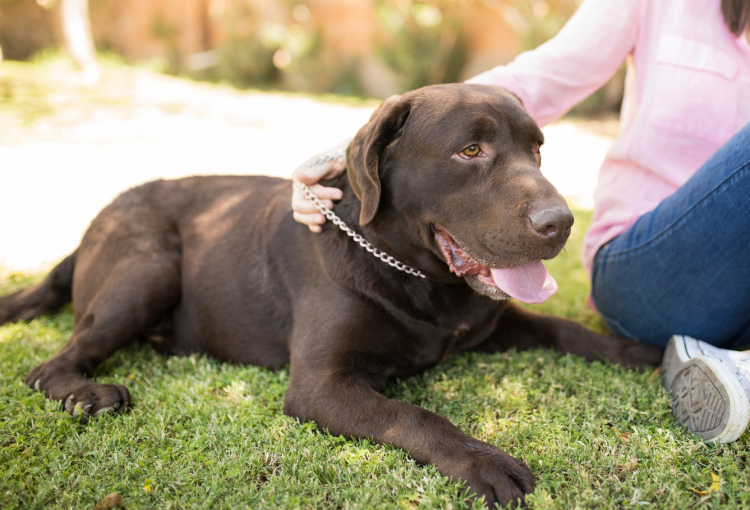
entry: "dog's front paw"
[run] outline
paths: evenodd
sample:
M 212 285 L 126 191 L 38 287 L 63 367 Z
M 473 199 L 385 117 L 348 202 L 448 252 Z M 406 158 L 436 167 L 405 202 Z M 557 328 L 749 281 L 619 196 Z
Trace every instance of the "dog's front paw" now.
M 486 504 L 493 509 L 496 503 L 503 507 L 512 502 L 516 505 L 523 505 L 526 494 L 534 493 L 535 485 L 535 479 L 529 467 L 504 451 L 489 444 L 477 441 L 463 443 L 462 451 L 448 466 L 444 466 L 440 469 L 441 473 L 455 479 L 460 479 L 467 482 L 471 494 L 478 498 L 484 497 Z
M 112 413 L 119 412 L 132 405 L 132 399 L 129 392 L 125 386 L 114 384 L 99 384 L 85 379 L 78 373 L 58 368 L 60 363 L 56 365 L 50 362 L 46 362 L 33 369 L 26 378 L 26 383 L 36 391 L 44 392 L 49 399 L 61 401 L 65 410 L 85 423 L 91 417 L 106 413 Z
M 78 418 L 83 422 L 87 422 L 90 417 L 94 417 L 106 413 L 115 413 L 123 410 L 132 405 L 132 399 L 129 392 L 125 386 L 112 384 L 103 384 L 91 383 L 89 385 L 79 388 L 66 397 L 63 402 L 64 409 L 69 412 L 72 416 Z

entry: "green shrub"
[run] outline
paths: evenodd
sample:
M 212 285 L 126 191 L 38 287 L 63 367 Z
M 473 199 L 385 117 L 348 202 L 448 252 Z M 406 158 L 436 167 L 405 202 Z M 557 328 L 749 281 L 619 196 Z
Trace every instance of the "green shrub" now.
M 402 91 L 412 90 L 426 85 L 458 81 L 459 76 L 466 60 L 466 47 L 459 20 L 451 14 L 451 3 L 443 0 L 392 2 L 385 0 L 378 0 L 377 8 L 380 33 L 377 44 L 377 55 L 400 79 L 399 85 Z

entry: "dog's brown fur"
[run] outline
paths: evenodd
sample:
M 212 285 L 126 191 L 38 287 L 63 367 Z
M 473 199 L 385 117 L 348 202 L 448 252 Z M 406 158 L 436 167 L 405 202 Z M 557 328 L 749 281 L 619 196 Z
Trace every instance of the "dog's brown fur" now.
M 530 215 L 543 208 L 568 211 L 562 199 L 540 173 L 538 149 L 543 134 L 515 98 L 498 88 L 466 85 L 432 86 L 387 100 L 355 138 L 347 153 L 347 173 L 331 183 L 345 192 L 335 211 L 374 245 L 427 275 L 426 280 L 400 272 L 368 254 L 329 222 L 318 236 L 294 221 L 289 206 L 292 188 L 289 181 L 264 177 L 199 177 L 149 183 L 125 192 L 95 218 L 76 252 L 55 268 L 43 283 L 0 299 L 0 323 L 29 319 L 63 304 L 73 298 L 76 330 L 64 349 L 29 373 L 27 383 L 76 413 L 92 415 L 132 404 L 125 386 L 99 384 L 83 377 L 116 351 L 139 337 L 148 338 L 159 351 L 173 354 L 208 353 L 224 361 L 277 368 L 290 364 L 290 381 L 283 412 L 349 437 L 364 437 L 403 448 L 417 461 L 436 465 L 443 475 L 462 480 L 489 504 L 522 500 L 536 485 L 528 466 L 492 445 L 473 439 L 437 414 L 385 398 L 376 390 L 389 377 L 413 374 L 438 363 L 453 352 L 468 350 L 494 351 L 540 347 L 630 365 L 659 363 L 661 350 L 622 339 L 597 335 L 567 320 L 532 313 L 510 302 L 490 299 L 504 297 L 472 276 L 460 278 L 451 273 L 434 237 L 436 228 L 448 230 L 475 259 L 491 267 L 510 267 L 555 256 L 567 241 L 569 222 L 566 218 L 553 235 L 539 235 L 529 224 Z M 456 155 L 470 144 L 480 144 L 485 157 L 465 161 Z

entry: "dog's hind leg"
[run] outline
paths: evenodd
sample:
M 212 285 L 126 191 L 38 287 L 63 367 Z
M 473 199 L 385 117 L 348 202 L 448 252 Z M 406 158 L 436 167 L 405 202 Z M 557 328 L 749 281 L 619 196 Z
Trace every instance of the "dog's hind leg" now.
M 129 344 L 172 309 L 180 297 L 180 255 L 178 251 L 152 251 L 141 253 L 131 250 L 121 256 L 103 260 L 90 259 L 82 271 L 89 273 L 81 285 L 86 299 L 75 299 L 76 289 L 74 285 L 74 303 L 77 308 L 74 332 L 70 340 L 57 354 L 31 371 L 25 380 L 31 387 L 46 394 L 49 399 L 62 401 L 66 410 L 83 418 L 104 412 L 115 411 L 132 403 L 128 390 L 122 385 L 96 383 L 85 378 L 103 361 L 119 349 Z M 75 286 L 80 281 L 77 276 Z

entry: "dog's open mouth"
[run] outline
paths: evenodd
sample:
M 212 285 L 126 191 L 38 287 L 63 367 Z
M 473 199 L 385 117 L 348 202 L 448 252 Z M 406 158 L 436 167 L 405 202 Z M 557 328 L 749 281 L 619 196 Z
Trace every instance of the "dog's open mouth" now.
M 541 260 L 510 268 L 491 268 L 473 259 L 455 240 L 444 228 L 434 225 L 434 236 L 445 257 L 451 271 L 458 276 L 475 276 L 482 284 L 499 290 L 508 296 L 527 303 L 542 303 L 557 292 L 558 286 L 552 276 L 548 273 Z

